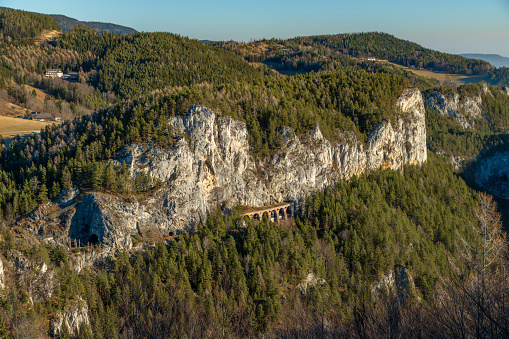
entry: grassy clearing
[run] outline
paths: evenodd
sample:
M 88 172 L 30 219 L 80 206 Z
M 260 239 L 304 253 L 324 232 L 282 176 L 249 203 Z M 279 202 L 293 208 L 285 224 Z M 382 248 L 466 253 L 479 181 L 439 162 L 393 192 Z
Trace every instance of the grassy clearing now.
M 30 134 L 35 131 L 38 131 L 44 128 L 48 125 L 53 124 L 57 122 L 42 122 L 4 116 L 0 116 L 0 135 L 4 138 L 6 138 L 18 135 L 25 135 Z
M 427 78 L 435 79 L 442 82 L 446 82 L 451 83 L 457 86 L 472 83 L 477 83 L 483 81 L 490 83 L 491 79 L 489 75 L 474 75 L 470 76 L 466 75 L 455 74 L 437 73 L 432 71 L 426 70 L 420 70 L 408 67 L 402 66 L 394 63 L 390 63 L 395 66 L 411 72 L 416 75 Z
M 28 111 L 47 111 L 44 106 L 44 100 L 47 95 L 44 91 L 28 85 L 23 85 L 27 93 L 28 101 L 28 109 L 24 107 L 18 105 L 9 101 L 4 98 L 0 98 L 0 113 L 4 115 L 10 115 L 14 116 L 23 115 Z M 33 91 L 35 91 L 36 95 L 32 95 Z

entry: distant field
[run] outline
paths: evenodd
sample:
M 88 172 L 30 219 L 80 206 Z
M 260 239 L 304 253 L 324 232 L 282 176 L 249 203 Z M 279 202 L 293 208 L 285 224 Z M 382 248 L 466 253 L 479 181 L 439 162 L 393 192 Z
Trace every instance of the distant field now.
M 489 75 L 471 75 L 473 76 L 454 74 L 438 73 L 427 70 L 420 70 L 391 63 L 395 66 L 411 72 L 419 76 L 438 80 L 442 82 L 450 82 L 456 85 L 462 85 L 472 83 L 477 83 L 483 81 L 490 83 L 491 79 Z
M 0 116 L 0 135 L 4 138 L 11 137 L 17 135 L 24 135 L 32 133 L 34 131 L 38 131 L 48 125 L 54 124 L 56 122 L 42 122 L 4 116 Z

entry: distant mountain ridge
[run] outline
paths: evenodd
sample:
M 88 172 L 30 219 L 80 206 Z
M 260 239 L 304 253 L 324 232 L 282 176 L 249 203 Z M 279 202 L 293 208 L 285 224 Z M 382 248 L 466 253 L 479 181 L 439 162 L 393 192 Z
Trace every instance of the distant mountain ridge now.
M 501 56 L 497 54 L 482 54 L 470 53 L 467 53 L 463 54 L 458 54 L 461 56 L 472 59 L 479 59 L 488 62 L 494 66 L 498 68 L 503 67 L 509 67 L 509 58 L 507 57 Z
M 73 28 L 78 24 L 80 24 L 95 30 L 99 32 L 106 31 L 110 31 L 116 34 L 123 35 L 138 33 L 135 29 L 128 27 L 110 23 L 94 22 L 90 22 L 80 21 L 76 19 L 68 17 L 64 15 L 50 14 L 50 16 L 55 19 L 60 26 L 63 32 L 67 32 Z

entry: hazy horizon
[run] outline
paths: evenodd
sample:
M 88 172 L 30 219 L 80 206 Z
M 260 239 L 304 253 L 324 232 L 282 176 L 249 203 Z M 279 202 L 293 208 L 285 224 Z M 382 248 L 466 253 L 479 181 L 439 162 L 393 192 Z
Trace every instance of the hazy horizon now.
M 83 21 L 107 22 L 127 26 L 140 31 L 166 31 L 201 40 L 227 40 L 246 41 L 267 38 L 289 38 L 301 36 L 358 32 L 385 32 L 431 49 L 454 54 L 496 54 L 509 57 L 509 4 L 503 0 L 490 0 L 483 2 L 468 0 L 463 1 L 453 0 L 447 3 L 437 0 L 430 0 L 424 5 L 409 4 L 401 0 L 395 0 L 382 3 L 372 0 L 368 0 L 357 4 L 344 1 L 317 0 L 312 5 L 302 0 L 259 1 L 255 4 L 223 0 L 210 3 L 203 0 L 196 0 L 185 2 L 161 1 L 139 2 L 130 0 L 121 2 L 116 0 L 109 2 L 89 1 L 86 7 L 73 1 L 49 0 L 43 3 L 32 0 L 5 0 L 3 6 L 47 14 L 61 14 Z

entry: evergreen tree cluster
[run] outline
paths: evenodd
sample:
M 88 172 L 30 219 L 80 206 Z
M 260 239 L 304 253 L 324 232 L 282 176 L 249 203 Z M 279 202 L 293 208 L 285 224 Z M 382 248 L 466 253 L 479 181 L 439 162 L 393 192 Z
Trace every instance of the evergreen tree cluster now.
M 492 78 L 495 85 L 504 86 L 509 86 L 509 68 L 505 67 L 494 69 Z
M 0 39 L 7 43 L 14 45 L 18 45 L 33 44 L 36 37 L 45 30 L 60 30 L 60 27 L 54 19 L 46 15 L 24 11 L 5 8 L 0 8 Z
M 79 53 L 91 52 L 95 58 L 87 66 L 97 68 L 97 77 L 91 82 L 100 90 L 105 92 L 111 91 L 125 98 L 136 98 L 141 95 L 149 93 L 153 90 L 173 86 L 187 86 L 203 83 L 222 84 L 259 79 L 267 71 L 263 68 L 255 68 L 234 54 L 223 49 L 213 47 L 204 43 L 169 33 L 139 33 L 131 35 L 123 36 L 108 32 L 100 34 L 93 30 L 81 26 L 63 35 L 58 41 L 58 46 L 65 49 L 75 50 Z

